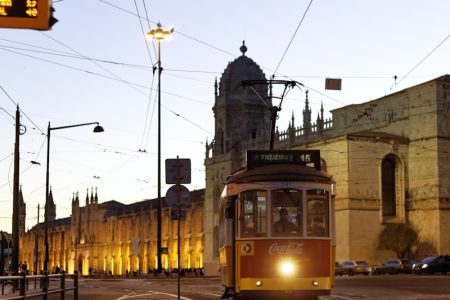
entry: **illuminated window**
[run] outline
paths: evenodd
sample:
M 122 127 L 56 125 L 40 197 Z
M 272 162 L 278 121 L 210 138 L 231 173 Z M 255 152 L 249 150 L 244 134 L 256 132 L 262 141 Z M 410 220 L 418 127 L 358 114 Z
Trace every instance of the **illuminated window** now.
M 246 191 L 241 194 L 242 207 L 241 207 L 243 219 L 241 220 L 242 224 L 242 236 L 265 236 L 267 233 L 267 223 L 266 200 L 267 202 L 266 192 L 264 191 L 250 190 L 252 191 Z

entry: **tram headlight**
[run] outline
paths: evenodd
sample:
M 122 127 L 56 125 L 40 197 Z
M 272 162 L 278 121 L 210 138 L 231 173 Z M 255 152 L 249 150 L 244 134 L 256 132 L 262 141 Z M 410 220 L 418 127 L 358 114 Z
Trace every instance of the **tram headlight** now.
M 294 264 L 290 261 L 282 261 L 280 265 L 280 273 L 285 276 L 291 276 L 294 272 L 295 271 Z
M 261 280 L 257 280 L 255 284 L 256 284 L 257 287 L 259 287 L 263 285 L 263 282 Z

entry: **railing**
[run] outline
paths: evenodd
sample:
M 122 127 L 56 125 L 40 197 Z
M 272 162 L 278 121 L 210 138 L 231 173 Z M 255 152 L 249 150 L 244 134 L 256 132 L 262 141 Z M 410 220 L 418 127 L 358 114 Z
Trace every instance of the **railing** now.
M 17 276 L 0 276 L 1 288 L 1 294 L 0 299 L 5 300 L 26 299 L 40 297 L 45 300 L 47 300 L 49 295 L 54 294 L 60 294 L 60 299 L 65 300 L 66 292 L 73 291 L 73 299 L 78 300 L 78 274 L 65 274 L 64 272 L 56 274 L 32 275 L 28 276 L 23 272 Z M 65 285 L 69 278 L 73 281 L 73 285 L 68 287 Z

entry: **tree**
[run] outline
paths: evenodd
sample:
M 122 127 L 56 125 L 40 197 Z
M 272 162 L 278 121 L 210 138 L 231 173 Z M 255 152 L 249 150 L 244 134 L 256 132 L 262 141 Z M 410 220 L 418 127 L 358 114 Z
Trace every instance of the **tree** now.
M 396 254 L 399 259 L 407 257 L 412 252 L 412 248 L 418 243 L 418 235 L 416 231 L 409 225 L 404 223 L 390 223 L 385 225 L 378 238 L 378 248 L 385 250 L 390 250 L 396 253 Z

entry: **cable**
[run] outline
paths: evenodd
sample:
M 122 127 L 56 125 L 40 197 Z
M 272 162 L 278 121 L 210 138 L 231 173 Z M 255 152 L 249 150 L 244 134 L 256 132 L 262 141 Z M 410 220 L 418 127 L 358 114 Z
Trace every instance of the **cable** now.
M 120 82 L 124 83 L 133 89 L 139 92 L 141 92 L 138 90 L 131 84 L 115 74 L 102 66 L 94 61 L 91 60 L 87 57 L 75 50 L 71 48 L 63 43 L 59 41 L 47 34 L 43 32 L 40 33 L 66 48 L 84 57 L 97 66 L 120 81 Z
M 148 14 L 147 8 L 146 7 L 145 0 L 142 0 L 144 8 L 145 13 L 146 15 L 147 25 L 149 29 L 151 28 L 149 19 Z M 156 58 L 157 56 L 155 44 L 152 40 L 153 52 L 155 56 Z M 154 64 L 152 61 L 152 66 L 154 66 Z
M 231 53 L 216 47 L 205 42 L 199 40 L 193 37 L 183 33 L 179 31 L 175 31 L 175 33 L 197 42 L 201 44 L 214 49 L 221 52 L 236 58 L 236 56 L 235 55 Z M 127 10 L 103 0 L 97 0 L 103 3 L 111 6 L 125 12 L 134 16 L 138 16 L 137 15 Z M 157 22 L 150 20 L 147 17 L 147 21 L 157 24 Z
M 148 118 L 149 116 L 150 106 L 152 95 L 154 83 L 154 77 L 156 76 L 152 76 L 152 80 L 150 89 L 150 93 L 148 96 L 148 101 L 144 124 L 144 128 L 142 133 L 141 144 L 139 148 L 146 148 L 150 134 L 150 130 L 153 118 L 154 112 L 155 107 L 156 105 L 153 106 L 153 108 L 151 116 L 151 120 L 149 124 L 149 128 L 147 136 L 146 146 L 144 147 L 143 147 L 145 135 L 147 128 Z M 143 27 L 142 22 L 142 20 L 139 14 L 139 11 L 136 0 L 134 0 L 134 2 L 139 21 L 144 39 L 145 40 L 146 40 L 146 34 Z M 146 41 L 145 42 L 147 52 L 150 58 L 151 64 L 154 65 L 148 44 Z M 143 1 L 144 9 L 146 16 L 148 26 L 150 27 L 150 25 L 148 21 L 148 15 L 147 10 L 145 5 L 145 1 Z M 156 57 L 156 53 L 154 43 L 152 43 L 154 51 L 155 51 L 155 55 Z M 156 101 L 153 102 L 156 104 Z
M 157 100 L 156 99 L 157 95 L 155 92 L 155 99 L 153 100 L 154 106 L 153 104 L 153 109 L 151 115 L 150 123 L 147 135 L 147 138 L 145 142 L 145 146 L 144 149 L 146 149 L 148 145 L 150 137 L 150 128 L 151 124 L 153 121 L 156 105 Z M 141 145 L 141 149 L 144 143 L 143 140 L 144 139 L 144 135 L 147 125 L 147 120 L 150 107 L 150 98 L 148 104 L 147 108 L 146 121 L 145 120 L 144 132 L 142 136 Z M 152 81 L 152 87 L 153 85 L 153 79 Z
M 23 110 L 19 108 L 19 111 L 42 133 L 44 132 L 28 117 L 28 116 Z M 11 101 L 15 106 L 19 106 L 18 105 L 6 91 L 3 87 L 4 86 L 0 85 L 0 88 Z M 2 109 L 4 111 L 10 115 L 15 121 L 15 117 L 8 113 L 6 110 Z
M 209 134 L 213 135 L 213 133 L 212 133 L 204 128 L 203 128 L 200 126 L 196 124 L 190 120 L 173 111 L 169 109 L 170 113 L 171 112 L 178 117 L 179 117 L 187 121 L 197 127 L 201 129 Z
M 6 91 L 3 87 L 4 86 L 0 85 L 0 88 L 4 93 L 10 100 L 14 105 L 15 106 L 17 106 L 17 104 L 12 98 Z M 7 112 L 14 120 L 16 118 Z M 7 111 L 5 110 L 4 110 L 5 112 Z
M 147 52 L 148 54 L 152 65 L 154 65 L 148 44 L 146 41 L 146 34 L 143 27 L 142 20 L 141 16 L 139 14 L 139 10 L 137 5 L 136 0 L 134 0 L 135 7 L 141 29 L 142 34 L 144 38 L 144 41 L 146 46 Z M 145 6 L 145 1 L 144 4 Z
M 390 90 L 396 86 L 411 73 L 420 65 L 432 54 L 448 39 L 450 38 L 450 35 L 446 35 L 448 36 L 446 37 L 435 47 L 421 60 L 405 75 L 397 82 L 395 84 Z
M 278 69 L 280 66 L 285 56 L 293 41 L 304 19 L 313 1 L 314 0 L 311 0 L 298 25 L 287 47 L 283 54 L 283 55 L 278 65 L 273 73 L 274 74 L 276 74 Z
M 85 57 L 77 55 L 69 54 L 69 53 L 52 49 L 44 48 L 42 49 L 50 50 L 54 52 L 50 52 L 28 49 L 24 48 L 1 45 L 0 46 L 3 50 L 7 50 L 5 48 L 9 49 L 20 50 L 24 51 L 37 53 L 57 56 L 78 59 L 93 61 L 105 63 L 122 66 L 133 67 L 139 69 L 143 69 L 152 70 L 152 67 L 143 65 L 139 65 L 128 63 L 121 62 L 117 62 L 109 60 L 95 58 L 89 57 Z M 38 46 L 26 44 L 24 44 L 29 46 L 38 48 L 43 48 Z M 15 41 L 10 41 L 13 42 Z

